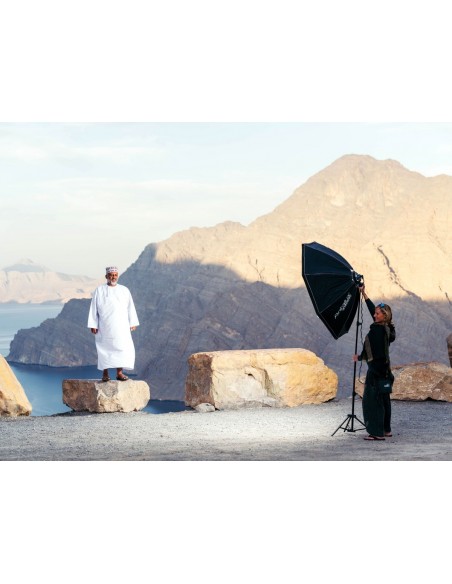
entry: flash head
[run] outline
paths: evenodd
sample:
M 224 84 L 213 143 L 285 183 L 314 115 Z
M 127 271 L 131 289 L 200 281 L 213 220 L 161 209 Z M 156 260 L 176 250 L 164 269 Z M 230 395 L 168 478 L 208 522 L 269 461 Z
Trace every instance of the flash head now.
M 356 273 L 358 272 L 353 272 L 353 279 L 358 288 L 364 285 L 364 279 L 363 275 Z

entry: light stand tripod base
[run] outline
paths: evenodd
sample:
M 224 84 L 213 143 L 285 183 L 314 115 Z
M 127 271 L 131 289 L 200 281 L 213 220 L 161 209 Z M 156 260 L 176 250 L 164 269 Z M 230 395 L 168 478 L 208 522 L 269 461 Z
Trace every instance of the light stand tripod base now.
M 344 432 L 354 432 L 362 430 L 366 429 L 365 428 L 365 424 L 354 414 L 348 414 L 347 416 L 341 424 L 335 431 L 332 435 L 333 437 L 339 429 L 343 429 Z M 363 427 L 361 428 L 354 428 L 354 420 L 355 420 L 360 423 Z
M 354 364 L 353 377 L 352 402 L 352 413 L 348 415 L 332 435 L 333 437 L 339 429 L 343 429 L 344 432 L 353 432 L 365 429 L 365 424 L 354 414 L 355 408 L 355 399 L 356 393 L 355 389 L 356 375 L 356 360 Z M 362 324 L 362 321 L 360 321 L 360 312 L 362 312 L 362 298 L 361 303 L 358 312 L 356 320 L 355 348 L 355 355 L 357 352 L 358 338 L 358 334 L 359 328 Z M 355 420 L 360 423 L 364 427 L 355 429 L 354 426 L 354 422 Z

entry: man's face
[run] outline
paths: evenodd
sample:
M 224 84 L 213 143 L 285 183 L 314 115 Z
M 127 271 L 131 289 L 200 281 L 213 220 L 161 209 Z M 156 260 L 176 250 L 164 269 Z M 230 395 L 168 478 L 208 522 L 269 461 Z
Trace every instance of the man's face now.
M 113 286 L 115 286 L 117 283 L 119 276 L 118 272 L 111 272 L 107 274 L 106 273 L 106 277 L 108 285 Z

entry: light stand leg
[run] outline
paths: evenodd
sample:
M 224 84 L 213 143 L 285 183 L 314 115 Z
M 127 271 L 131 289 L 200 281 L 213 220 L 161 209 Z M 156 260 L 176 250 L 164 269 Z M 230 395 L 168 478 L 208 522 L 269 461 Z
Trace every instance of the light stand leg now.
M 355 389 L 356 377 L 356 369 L 357 365 L 354 361 L 353 377 L 352 396 L 352 413 L 348 415 L 331 436 L 334 436 L 338 430 L 342 428 L 344 432 L 353 432 L 365 429 L 365 424 L 354 414 L 355 408 L 355 397 L 356 393 Z M 356 324 L 355 347 L 355 354 L 357 354 L 358 344 L 358 332 L 359 328 L 362 324 L 359 319 L 359 315 L 360 311 L 358 309 L 357 314 Z M 355 429 L 354 426 L 354 421 L 355 419 L 364 427 Z

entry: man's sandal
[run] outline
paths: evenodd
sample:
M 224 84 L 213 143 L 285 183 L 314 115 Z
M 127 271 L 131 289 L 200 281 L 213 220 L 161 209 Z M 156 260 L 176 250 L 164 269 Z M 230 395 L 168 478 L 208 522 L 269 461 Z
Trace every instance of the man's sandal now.
M 121 373 L 122 374 L 117 375 L 116 379 L 120 381 L 124 381 L 128 380 L 128 376 L 125 375 Z
M 102 381 L 105 382 L 107 382 L 111 380 L 108 374 L 107 375 L 103 375 L 102 377 Z
M 376 437 L 371 435 L 364 437 L 364 440 L 375 441 L 381 441 L 386 439 L 383 437 Z

